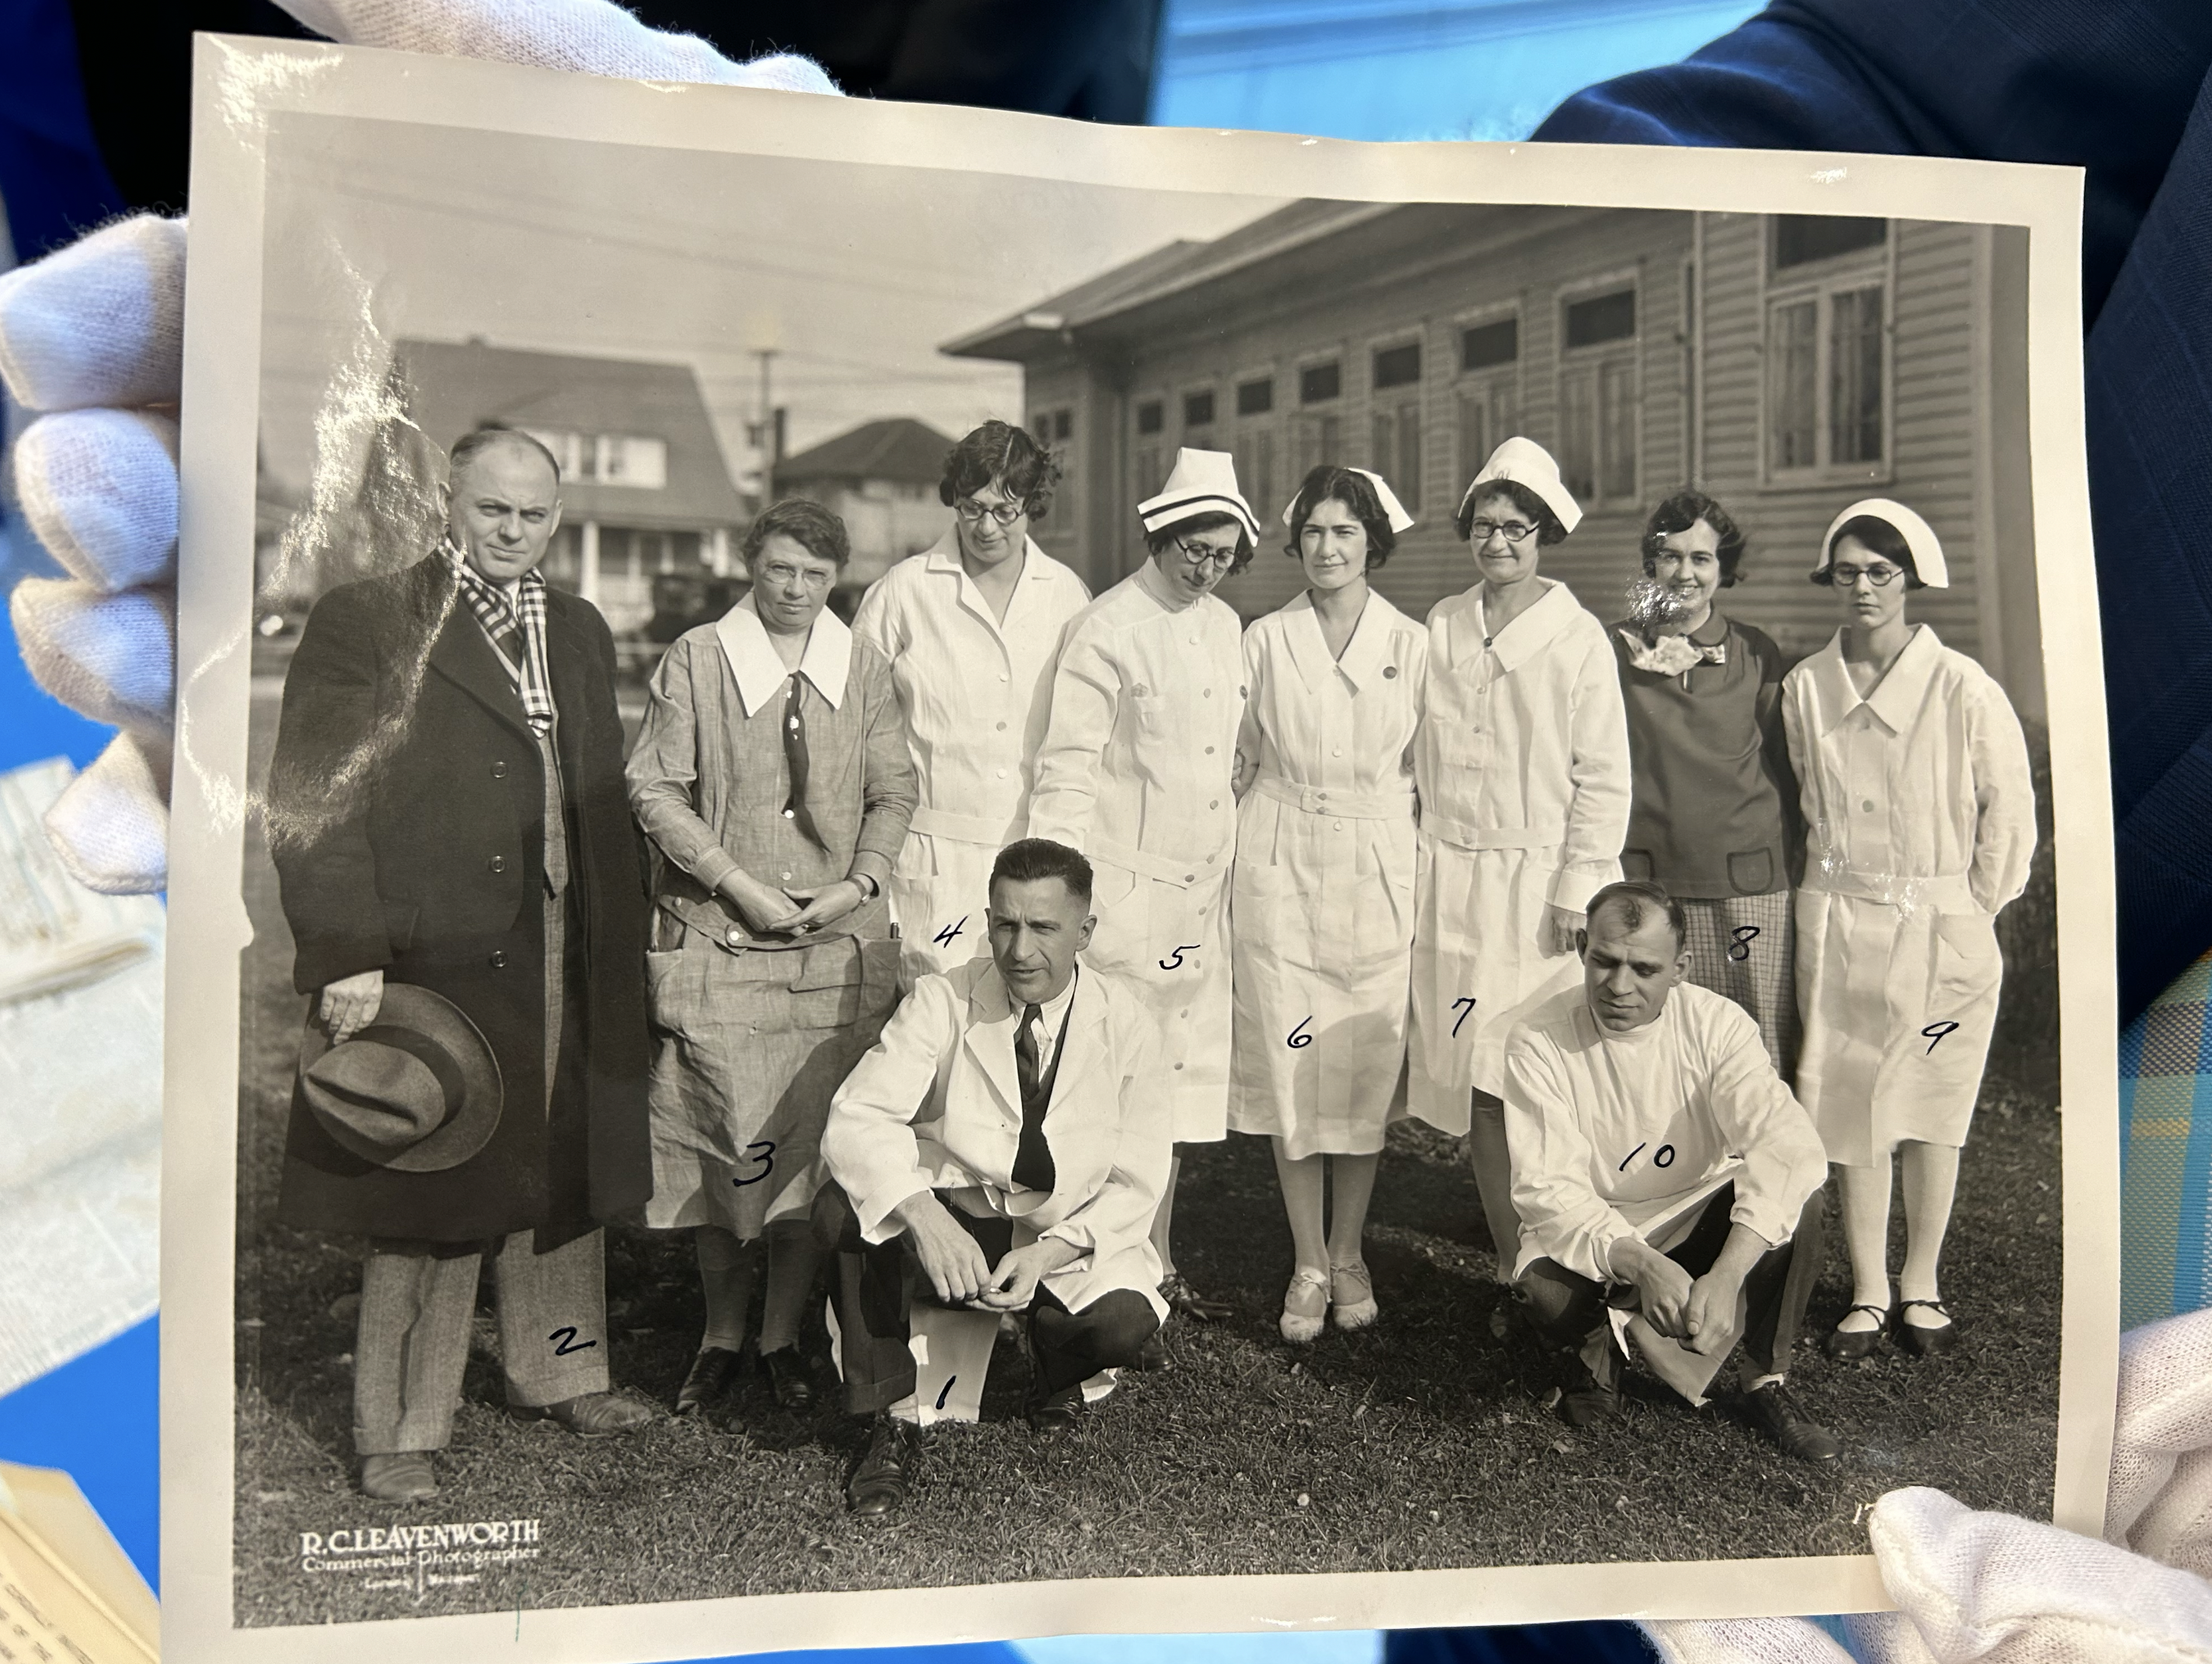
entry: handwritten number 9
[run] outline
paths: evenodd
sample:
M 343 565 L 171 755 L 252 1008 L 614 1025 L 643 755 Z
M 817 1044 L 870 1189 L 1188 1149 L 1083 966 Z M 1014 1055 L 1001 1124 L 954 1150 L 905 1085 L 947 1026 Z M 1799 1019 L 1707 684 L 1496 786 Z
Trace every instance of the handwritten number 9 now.
M 1460 997 L 1453 1002 L 1453 1008 L 1461 1013 L 1455 1021 L 1452 1031 L 1452 1037 L 1457 1038 L 1462 1026 L 1475 1007 L 1476 998 L 1471 996 Z
M 1291 1049 L 1301 1049 L 1311 1044 L 1315 1037 L 1303 1032 L 1312 1018 L 1309 1015 L 1302 1019 L 1287 1038 L 1286 1044 Z
M 1731 931 L 1732 940 L 1725 955 L 1730 960 L 1740 962 L 1747 960 L 1750 954 L 1750 944 L 1760 933 L 1760 928 L 1755 925 L 1740 925 Z
M 761 1162 L 761 1171 L 749 1178 L 732 1176 L 733 1186 L 741 1187 L 759 1182 L 769 1176 L 773 1167 L 773 1153 L 775 1147 L 772 1141 L 759 1141 L 747 1146 L 747 1153 Z
M 1942 1039 L 1958 1029 L 1960 1023 L 1950 1021 L 1943 1021 L 1929 1025 L 1921 1031 L 1922 1036 L 1929 1039 L 1929 1044 L 1924 1055 L 1931 1054 Z

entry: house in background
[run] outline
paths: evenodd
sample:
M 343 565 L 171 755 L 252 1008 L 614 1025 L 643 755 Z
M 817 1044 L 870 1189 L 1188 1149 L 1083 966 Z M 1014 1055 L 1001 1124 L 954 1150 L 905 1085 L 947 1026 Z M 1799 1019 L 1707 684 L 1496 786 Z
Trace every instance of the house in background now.
M 1068 479 L 1036 539 L 1102 591 L 1143 558 L 1133 505 L 1157 491 L 1179 445 L 1227 451 L 1267 534 L 1254 564 L 1220 592 L 1249 619 L 1282 604 L 1300 583 L 1276 518 L 1308 468 L 1324 460 L 1382 472 L 1416 518 L 1376 586 L 1414 618 L 1475 576 L 1452 521 L 1462 491 L 1495 444 L 1521 432 L 1551 449 L 1586 513 L 1581 529 L 1543 560 L 1601 618 L 1619 617 L 1649 509 L 1686 482 L 1714 494 L 1744 527 L 1751 552 L 1727 607 L 1797 654 L 1816 648 L 1836 626 L 1832 593 L 1807 582 L 1822 532 L 1838 509 L 1865 495 L 1893 496 L 1923 512 L 1944 542 L 1953 584 L 1914 595 L 1914 616 L 1987 666 L 2027 712 L 2044 708 L 2033 568 L 2014 564 L 1998 582 L 1991 552 L 2029 550 L 2025 233 L 1970 223 L 1558 207 L 1304 201 L 1291 204 L 1210 242 L 1172 244 L 945 344 L 948 355 L 1020 364 L 1030 430 L 1058 450 Z
M 933 546 L 951 522 L 951 511 L 939 502 L 938 489 L 953 440 L 917 419 L 900 418 L 872 421 L 778 462 L 773 477 L 777 497 L 801 497 L 820 503 L 842 517 L 849 535 L 853 557 L 840 588 L 862 589 L 897 561 Z
M 654 612 L 653 579 L 666 575 L 720 576 L 732 570 L 736 537 L 751 520 L 748 506 L 733 485 L 694 371 L 690 366 L 495 347 L 478 338 L 459 344 L 404 339 L 397 344 L 395 369 L 425 436 L 444 449 L 472 429 L 492 424 L 526 430 L 547 446 L 562 463 L 563 518 L 541 569 L 549 581 L 598 605 L 617 637 L 640 631 Z

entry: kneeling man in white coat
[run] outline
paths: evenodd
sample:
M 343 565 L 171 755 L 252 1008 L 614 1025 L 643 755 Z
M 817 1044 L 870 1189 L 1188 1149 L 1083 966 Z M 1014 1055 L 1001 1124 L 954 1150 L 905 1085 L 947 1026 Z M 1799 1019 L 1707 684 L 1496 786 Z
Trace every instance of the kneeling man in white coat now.
M 1040 1435 L 1064 1431 L 1084 1412 L 1083 1381 L 1103 1369 L 1132 1364 L 1165 1314 L 1160 1265 L 1147 1233 L 1168 1173 L 1172 1145 L 1166 1097 L 1152 1077 L 1156 1025 L 1133 992 L 1078 961 L 1092 930 L 1091 866 L 1073 849 L 1030 838 L 1001 850 L 990 877 L 988 957 L 921 979 L 834 1098 L 821 1149 L 830 1177 L 814 1210 L 818 1238 L 841 1252 L 836 1303 L 848 1411 L 877 1418 L 868 1449 L 847 1488 L 855 1513 L 881 1516 L 904 1502 L 919 1445 L 908 1323 L 912 1301 L 1026 1314 L 1033 1374 L 1028 1417 Z

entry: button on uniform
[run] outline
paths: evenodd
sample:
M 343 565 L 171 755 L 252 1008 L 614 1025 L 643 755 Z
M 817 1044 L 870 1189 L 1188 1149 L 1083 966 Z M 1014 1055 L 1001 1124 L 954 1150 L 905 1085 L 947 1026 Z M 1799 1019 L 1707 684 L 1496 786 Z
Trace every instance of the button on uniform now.
M 489 773 L 495 779 L 506 777 L 508 772 L 508 765 L 503 760 L 494 760 L 489 766 Z
M 506 858 L 501 855 L 494 854 L 489 860 L 488 864 L 489 870 L 495 874 L 503 873 L 507 866 Z
M 503 950 L 495 950 L 489 956 L 488 962 L 491 969 L 499 970 L 506 968 L 508 958 Z
M 732 946 L 742 946 L 745 939 L 743 931 L 733 925 L 726 931 L 726 941 Z

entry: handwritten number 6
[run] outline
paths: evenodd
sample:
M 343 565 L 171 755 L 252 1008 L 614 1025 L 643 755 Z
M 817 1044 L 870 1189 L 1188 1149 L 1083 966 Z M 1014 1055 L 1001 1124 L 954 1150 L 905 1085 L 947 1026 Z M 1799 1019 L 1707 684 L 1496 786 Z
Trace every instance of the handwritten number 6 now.
M 1291 1049 L 1301 1049 L 1311 1044 L 1315 1037 L 1303 1032 L 1311 1019 L 1310 1015 L 1302 1019 L 1287 1038 L 1286 1044 Z
M 565 1326 L 550 1332 L 548 1338 L 555 1343 L 556 1356 L 566 1356 L 571 1353 L 596 1347 L 598 1343 L 595 1339 L 576 1343 L 578 1330 L 573 1326 Z
M 732 1177 L 733 1186 L 742 1187 L 758 1182 L 769 1176 L 773 1167 L 773 1153 L 775 1147 L 772 1141 L 759 1141 L 747 1146 L 747 1155 L 755 1156 L 761 1163 L 761 1171 L 750 1178 Z
M 1476 1000 L 1474 997 L 1463 997 L 1453 1002 L 1454 1009 L 1461 1013 L 1455 1020 L 1452 1030 L 1452 1037 L 1456 1038 L 1459 1033 L 1461 1027 L 1475 1007 Z
M 1924 1055 L 1931 1054 L 1942 1039 L 1956 1030 L 1960 1026 L 1956 1021 L 1944 1021 L 1929 1025 L 1921 1031 L 1922 1036 L 1929 1039 L 1929 1044 Z
M 1747 960 L 1750 954 L 1750 944 L 1760 933 L 1760 928 L 1755 925 L 1741 925 L 1731 930 L 1732 941 L 1727 950 L 1727 956 L 1729 960 L 1740 962 Z
M 1183 955 L 1188 952 L 1194 953 L 1199 950 L 1200 944 L 1186 944 L 1176 947 L 1170 958 L 1164 958 L 1158 962 L 1160 968 L 1164 971 L 1171 971 L 1181 967 L 1183 962 Z

